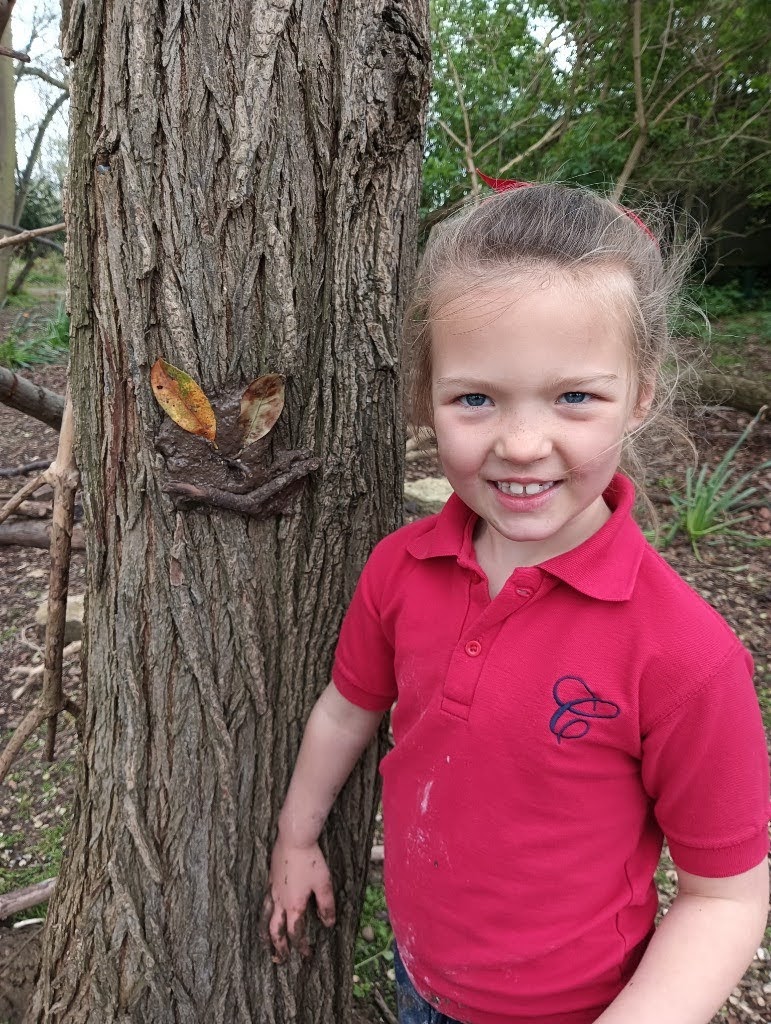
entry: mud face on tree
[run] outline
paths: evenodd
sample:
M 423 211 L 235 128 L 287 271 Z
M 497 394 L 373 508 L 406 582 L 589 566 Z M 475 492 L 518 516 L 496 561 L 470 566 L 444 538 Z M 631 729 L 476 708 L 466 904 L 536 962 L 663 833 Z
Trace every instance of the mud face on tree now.
M 244 446 L 243 392 L 234 390 L 212 397 L 211 403 L 216 419 L 216 447 L 204 438 L 185 431 L 170 419 L 165 419 L 156 437 L 156 448 L 164 458 L 165 470 L 164 491 L 172 496 L 177 508 L 187 509 L 202 505 L 224 508 L 258 518 L 295 512 L 305 476 L 320 466 L 320 461 L 309 449 L 283 450 L 278 447 L 273 432 Z

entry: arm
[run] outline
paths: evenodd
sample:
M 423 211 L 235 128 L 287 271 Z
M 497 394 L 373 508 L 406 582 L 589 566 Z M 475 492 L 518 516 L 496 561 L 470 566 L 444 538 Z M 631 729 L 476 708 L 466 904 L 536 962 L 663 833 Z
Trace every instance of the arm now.
M 726 878 L 709 878 L 693 875 L 678 869 L 679 892 L 670 910 L 657 929 L 633 977 L 607 1010 L 597 1019 L 596 1024 L 706 1024 L 728 996 L 753 956 L 763 937 L 768 906 L 769 888 L 768 868 L 765 860 L 756 867 L 739 875 Z
M 330 683 L 313 708 L 307 724 L 285 802 L 279 817 L 278 837 L 272 853 L 270 872 L 270 890 L 263 903 L 261 929 L 264 939 L 274 946 L 277 962 L 283 962 L 288 955 L 290 943 L 306 956 L 310 951 L 307 940 L 305 911 L 311 894 L 315 896 L 320 920 L 329 928 L 335 923 L 335 908 L 331 876 L 317 841 L 330 809 L 359 757 L 377 731 L 384 712 L 365 711 L 345 699 Z

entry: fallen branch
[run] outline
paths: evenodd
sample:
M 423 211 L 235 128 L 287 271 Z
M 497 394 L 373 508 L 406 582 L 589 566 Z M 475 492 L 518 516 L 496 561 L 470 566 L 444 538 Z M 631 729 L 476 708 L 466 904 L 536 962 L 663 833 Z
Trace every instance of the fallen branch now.
M 47 901 L 51 899 L 57 880 L 57 875 L 46 880 L 0 896 L 0 921 L 14 914 Z
M 64 222 L 30 230 L 25 230 L 11 236 L 0 239 L 0 249 L 12 246 L 20 245 L 35 239 L 64 230 L 66 226 Z
M 0 525 L 0 546 L 16 546 L 49 549 L 51 544 L 52 524 L 22 523 L 12 523 Z M 81 525 L 76 525 L 72 530 L 71 546 L 72 550 L 85 550 L 85 538 Z
M 756 381 L 717 372 L 702 372 L 696 382 L 696 390 L 700 401 L 705 404 L 726 405 L 755 415 L 763 405 L 771 404 L 771 397 L 767 384 L 760 380 Z
M 44 671 L 45 663 L 32 666 L 18 666 L 10 670 L 12 675 L 27 676 L 28 681 L 40 674 Z M 76 640 L 65 647 L 62 653 L 62 661 L 69 661 L 73 655 L 77 654 L 81 651 L 82 641 Z
M 426 449 L 414 448 L 406 451 L 405 458 L 406 462 L 412 462 L 420 459 L 437 456 L 437 450 L 435 447 L 425 448 Z
M 27 518 L 36 519 L 46 519 L 50 517 L 52 509 L 50 504 L 43 501 L 27 500 L 23 500 L 15 511 L 15 515 Z
M 7 478 L 25 475 L 35 471 L 47 469 L 51 464 L 51 460 L 36 460 L 18 467 L 4 468 L 0 468 L 0 478 Z

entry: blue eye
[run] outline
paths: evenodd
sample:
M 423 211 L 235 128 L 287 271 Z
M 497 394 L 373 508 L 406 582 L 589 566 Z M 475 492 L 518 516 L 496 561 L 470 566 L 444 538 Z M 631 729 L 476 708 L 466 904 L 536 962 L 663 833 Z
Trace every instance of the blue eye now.
M 458 399 L 461 404 L 467 407 L 474 408 L 482 407 L 488 400 L 487 396 L 479 393 L 473 393 L 469 394 L 463 395 Z
M 588 393 L 577 391 L 569 391 L 560 396 L 560 400 L 566 404 L 577 405 L 586 404 L 585 400 L 589 399 L 591 397 Z

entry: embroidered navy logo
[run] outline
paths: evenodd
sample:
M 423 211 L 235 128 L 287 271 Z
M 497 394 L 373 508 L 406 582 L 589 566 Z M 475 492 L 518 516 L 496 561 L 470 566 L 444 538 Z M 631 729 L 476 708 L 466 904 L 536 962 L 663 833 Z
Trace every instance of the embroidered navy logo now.
M 593 719 L 615 719 L 621 714 L 620 707 L 614 702 L 603 699 L 593 692 L 584 680 L 576 676 L 566 675 L 559 678 L 554 685 L 553 694 L 557 707 L 549 722 L 550 731 L 557 737 L 557 741 L 582 738 L 589 732 Z

